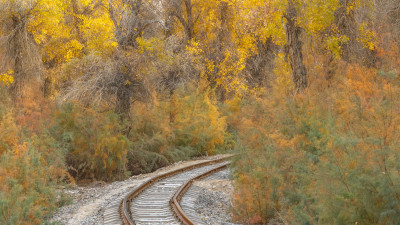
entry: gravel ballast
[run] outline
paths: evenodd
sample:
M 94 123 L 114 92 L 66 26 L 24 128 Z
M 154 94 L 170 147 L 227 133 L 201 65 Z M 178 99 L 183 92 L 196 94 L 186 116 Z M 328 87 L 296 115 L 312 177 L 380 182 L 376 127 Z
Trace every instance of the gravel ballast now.
M 193 183 L 202 190 L 198 192 L 198 195 L 194 205 L 194 208 L 203 222 L 204 224 L 213 225 L 217 224 L 226 225 L 233 225 L 232 219 L 230 214 L 232 205 L 231 201 L 233 193 L 233 187 L 231 181 L 229 180 L 230 170 L 224 170 L 219 173 L 218 179 L 206 179 L 199 181 Z

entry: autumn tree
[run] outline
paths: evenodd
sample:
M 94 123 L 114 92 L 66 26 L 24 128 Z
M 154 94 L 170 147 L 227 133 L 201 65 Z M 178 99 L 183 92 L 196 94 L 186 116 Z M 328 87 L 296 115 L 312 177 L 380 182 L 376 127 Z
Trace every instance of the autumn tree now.
M 235 93 L 241 93 L 247 86 L 241 72 L 243 71 L 246 59 L 250 52 L 244 49 L 249 46 L 240 46 L 243 44 L 248 43 L 246 35 L 241 35 L 241 32 L 235 28 L 235 23 L 239 23 L 239 18 L 237 14 L 239 9 L 236 1 L 225 0 L 205 1 L 190 0 L 180 1 L 172 0 L 165 3 L 168 24 L 174 24 L 173 32 L 169 31 L 169 35 L 174 34 L 176 39 L 181 38 L 182 45 L 177 48 L 177 52 L 183 50 L 183 47 L 190 56 L 193 66 L 198 72 L 197 80 L 203 82 L 203 88 L 209 88 L 215 91 L 219 100 L 223 102 Z
M 362 63 L 370 67 L 375 67 L 378 61 L 376 49 L 376 36 L 373 31 L 374 23 L 377 22 L 374 18 L 375 13 L 379 14 L 377 6 L 376 8 L 373 2 L 368 0 L 358 1 L 348 0 L 350 1 L 339 0 L 339 6 L 335 12 L 335 19 L 331 29 L 331 35 L 336 37 L 338 41 L 337 45 L 340 49 L 340 56 L 346 61 L 350 63 Z
M 143 61 L 145 57 L 138 54 L 141 50 L 139 40 L 145 35 L 154 35 L 162 29 L 162 21 L 160 21 L 156 6 L 150 1 L 125 1 L 109 0 L 101 9 L 105 17 L 101 16 L 96 21 L 97 11 L 87 15 L 88 21 L 101 22 L 100 19 L 110 23 L 110 28 L 104 33 L 99 33 L 108 41 L 112 41 L 115 39 L 112 52 L 106 60 L 93 54 L 97 48 L 88 48 L 92 49 L 92 53 L 87 55 L 85 61 L 88 65 L 82 64 L 78 65 L 73 62 L 71 66 L 79 70 L 78 74 L 83 74 L 83 76 L 76 80 L 68 87 L 64 91 L 64 100 L 78 99 L 85 102 L 98 104 L 114 105 L 115 111 L 121 115 L 123 119 L 129 117 L 131 103 L 137 100 L 143 100 L 149 97 L 149 93 L 145 87 L 138 68 L 147 64 Z M 96 93 L 96 95 L 88 95 L 89 92 Z M 93 5 L 89 8 L 93 9 L 97 5 Z M 87 38 L 87 42 L 92 41 Z M 84 12 L 80 15 L 86 15 Z
M 176 20 L 183 28 L 185 34 L 186 40 L 187 41 L 191 40 L 194 37 L 195 33 L 195 24 L 199 18 L 200 14 L 195 14 L 196 7 L 193 1 L 194 0 L 169 0 L 165 2 L 165 7 L 167 12 L 166 15 L 166 20 L 173 25 Z
M 292 71 L 292 79 L 295 86 L 295 93 L 302 92 L 306 89 L 308 83 L 307 78 L 307 72 L 305 66 L 303 62 L 302 47 L 303 44 L 301 40 L 302 28 L 297 25 L 297 16 L 298 18 L 297 10 L 293 1 L 289 1 L 286 12 L 283 14 L 286 19 L 286 40 L 287 42 L 285 46 L 285 51 L 286 57 L 290 62 L 291 67 Z
M 162 14 L 161 10 L 157 5 L 151 1 L 143 0 L 136 0 L 138 1 L 130 0 L 126 1 L 114 0 L 108 0 L 108 12 L 110 17 L 113 22 L 115 29 L 115 36 L 118 43 L 120 47 L 125 49 L 128 47 L 138 48 L 137 38 L 143 37 L 146 32 L 154 34 L 159 32 L 163 29 L 164 23 L 162 19 Z
M 28 28 L 30 20 L 37 14 L 37 8 L 40 3 L 37 1 L 13 0 L 4 0 L 0 2 L 0 11 L 1 33 L 3 37 L 3 48 L 4 46 L 6 59 L 2 66 L 6 66 L 10 65 L 14 75 L 14 81 L 10 87 L 10 91 L 14 97 L 22 96 L 25 83 L 30 79 L 34 77 L 39 78 L 42 74 L 42 65 L 41 56 L 33 35 Z
M 341 44 L 342 55 L 344 60 L 350 61 L 351 56 L 357 44 L 357 25 L 355 15 L 355 1 L 348 1 L 340 0 L 340 7 L 336 10 L 335 15 L 335 20 L 334 24 L 337 26 L 339 34 L 346 37 L 347 41 Z
M 114 0 L 108 0 L 108 14 L 113 23 L 115 29 L 114 33 L 119 47 L 122 51 L 116 52 L 116 59 L 119 61 L 115 63 L 118 68 L 116 71 L 117 74 L 115 83 L 118 86 L 116 92 L 116 112 L 127 115 L 130 109 L 132 97 L 137 96 L 144 93 L 131 93 L 135 90 L 137 85 L 141 86 L 143 88 L 142 82 L 137 78 L 140 76 L 137 71 L 131 68 L 131 66 L 125 59 L 127 55 L 123 52 L 137 51 L 139 47 L 138 39 L 145 37 L 144 35 L 151 38 L 158 34 L 162 33 L 164 24 L 161 18 L 161 9 L 158 7 L 156 2 L 144 0 L 133 1 L 133 0 L 124 1 Z
M 237 5 L 239 18 L 237 25 L 237 35 L 242 41 L 242 51 L 247 52 L 245 69 L 243 71 L 246 81 L 252 89 L 260 89 L 270 85 L 269 82 L 273 77 L 274 62 L 276 55 L 280 50 L 280 45 L 282 44 L 285 37 L 283 27 L 277 26 L 276 22 L 276 18 L 281 18 L 282 14 L 277 15 L 278 10 L 273 10 L 273 5 L 269 4 L 265 4 L 261 1 L 244 1 Z
M 334 12 L 340 5 L 337 0 L 325 1 L 298 1 L 294 0 L 288 1 L 280 1 L 279 0 L 266 2 L 260 1 L 242 1 L 241 7 L 243 15 L 251 13 L 255 13 L 255 17 L 249 16 L 243 20 L 250 21 L 250 26 L 245 23 L 245 27 L 249 27 L 252 33 L 256 34 L 258 38 L 265 41 L 269 39 L 277 46 L 283 46 L 286 59 L 290 66 L 295 93 L 304 91 L 308 84 L 307 71 L 303 59 L 303 49 L 304 41 L 308 36 L 312 36 L 317 39 L 325 34 L 322 32 L 334 22 Z M 263 12 L 264 17 L 259 15 Z
M 104 13 L 102 1 L 81 1 L 77 0 L 65 1 L 57 0 L 53 1 L 43 0 L 30 1 L 26 0 L 14 0 L 10 1 L 1 1 L 2 17 L 2 32 L 4 42 L 4 46 L 7 46 L 7 55 L 9 60 L 4 61 L 10 65 L 14 71 L 15 77 L 15 81 L 10 90 L 18 95 L 21 91 L 23 84 L 28 77 L 38 77 L 45 78 L 45 82 L 55 80 L 47 75 L 43 77 L 43 69 L 52 69 L 69 60 L 75 57 L 80 57 L 92 51 L 97 51 L 107 55 L 115 47 L 115 43 L 112 39 L 113 36 L 111 22 Z M 43 90 L 48 90 L 45 86 Z

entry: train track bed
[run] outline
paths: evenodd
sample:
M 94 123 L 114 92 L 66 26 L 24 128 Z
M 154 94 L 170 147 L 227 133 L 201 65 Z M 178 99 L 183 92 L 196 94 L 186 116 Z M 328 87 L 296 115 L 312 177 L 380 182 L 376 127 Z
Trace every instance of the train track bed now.
M 181 199 L 181 207 L 188 217 L 196 224 L 217 224 L 232 225 L 230 212 L 231 204 L 231 199 L 233 188 L 229 179 L 230 173 L 230 169 L 225 169 L 193 183 Z
M 96 183 L 86 186 L 77 186 L 63 189 L 59 191 L 67 195 L 72 199 L 72 203 L 62 207 L 55 212 L 47 221 L 50 222 L 58 222 L 58 224 L 69 224 L 74 225 L 78 224 L 82 225 L 97 224 L 118 224 L 119 218 L 114 216 L 118 209 L 116 206 L 116 202 L 120 202 L 129 191 L 145 182 L 147 180 L 151 178 L 167 172 L 195 164 L 228 156 L 226 155 L 216 155 L 218 156 L 204 157 L 198 159 L 176 163 L 148 174 L 144 174 L 133 176 L 125 180 L 106 184 L 104 183 Z
M 154 225 L 161 224 L 181 224 L 174 215 L 170 208 L 169 202 L 173 195 L 185 182 L 203 173 L 227 163 L 225 162 L 220 163 L 212 164 L 189 170 L 183 172 L 160 180 L 144 190 L 140 195 L 133 199 L 130 203 L 131 216 L 135 223 L 139 225 L 146 224 L 150 224 Z

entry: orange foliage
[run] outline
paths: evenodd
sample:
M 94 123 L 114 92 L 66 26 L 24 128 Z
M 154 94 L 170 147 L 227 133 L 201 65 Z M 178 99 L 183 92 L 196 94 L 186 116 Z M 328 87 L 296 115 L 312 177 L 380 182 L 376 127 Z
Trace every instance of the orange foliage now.
M 389 205 L 388 201 L 399 196 L 398 188 L 400 184 L 396 164 L 399 154 L 397 150 L 400 146 L 400 78 L 396 66 L 397 59 L 393 64 L 386 64 L 391 60 L 384 58 L 383 62 L 387 61 L 380 70 L 338 61 L 337 69 L 329 83 L 323 75 L 324 69 L 312 71 L 309 89 L 305 93 L 292 96 L 283 90 L 279 80 L 269 93 L 261 97 L 250 100 L 248 104 L 243 106 L 234 121 L 242 139 L 241 156 L 236 160 L 234 210 L 235 218 L 242 222 L 256 224 L 264 224 L 275 221 L 286 224 L 332 224 L 339 220 L 344 223 L 383 224 L 390 224 L 394 217 L 387 215 L 388 211 L 399 209 L 400 204 Z M 365 184 L 372 188 L 365 188 Z
M 24 96 L 19 98 L 15 100 L 16 120 L 17 124 L 30 132 L 37 133 L 43 129 L 49 126 L 49 121 L 45 122 L 51 118 L 54 111 L 54 106 L 49 99 L 44 99 L 39 83 L 34 83 L 26 88 L 26 92 Z

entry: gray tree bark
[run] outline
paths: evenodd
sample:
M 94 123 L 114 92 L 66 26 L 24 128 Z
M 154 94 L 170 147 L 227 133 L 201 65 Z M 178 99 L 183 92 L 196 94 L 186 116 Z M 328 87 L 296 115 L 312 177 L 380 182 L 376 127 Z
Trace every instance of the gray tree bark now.
M 297 13 L 294 3 L 291 0 L 284 16 L 287 20 L 286 25 L 286 32 L 287 42 L 285 46 L 285 52 L 286 58 L 289 62 L 292 70 L 292 80 L 294 84 L 295 88 L 295 93 L 304 92 L 308 84 L 306 68 L 303 62 L 302 47 L 303 44 L 301 40 L 302 28 L 298 27 L 296 23 Z

